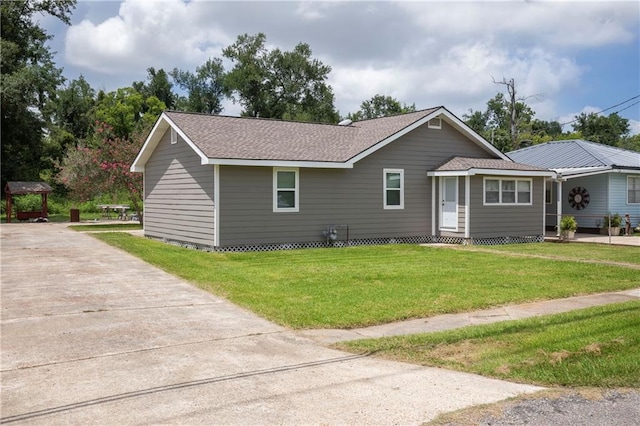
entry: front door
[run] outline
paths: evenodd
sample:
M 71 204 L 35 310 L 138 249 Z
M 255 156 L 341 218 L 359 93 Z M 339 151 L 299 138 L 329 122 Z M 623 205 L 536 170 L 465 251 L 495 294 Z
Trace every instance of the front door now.
M 442 177 L 441 185 L 441 228 L 452 229 L 456 229 L 458 220 L 457 213 L 457 195 L 458 177 Z

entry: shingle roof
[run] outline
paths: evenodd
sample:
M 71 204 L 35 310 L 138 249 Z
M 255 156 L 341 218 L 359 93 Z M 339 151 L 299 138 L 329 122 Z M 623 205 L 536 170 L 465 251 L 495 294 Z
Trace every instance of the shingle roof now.
M 523 148 L 506 154 L 515 161 L 542 167 L 557 169 L 599 167 L 621 167 L 640 168 L 640 152 L 630 151 L 618 148 L 582 140 L 568 140 L 564 141 L 555 141 Z
M 51 193 L 52 189 L 48 183 L 42 182 L 30 182 L 18 181 L 16 182 L 7 182 L 6 187 L 6 191 L 14 195 L 33 194 Z
M 436 171 L 465 171 L 473 169 L 509 170 L 514 171 L 548 171 L 547 169 L 519 163 L 498 159 L 474 158 L 458 157 L 454 157 L 449 160 L 437 168 Z
M 165 112 L 166 116 L 209 158 L 224 159 L 302 161 L 327 162 L 344 162 L 422 119 L 437 110 L 439 107 L 399 115 L 356 122 L 346 126 L 326 124 L 295 122 L 255 118 L 208 115 L 178 112 Z

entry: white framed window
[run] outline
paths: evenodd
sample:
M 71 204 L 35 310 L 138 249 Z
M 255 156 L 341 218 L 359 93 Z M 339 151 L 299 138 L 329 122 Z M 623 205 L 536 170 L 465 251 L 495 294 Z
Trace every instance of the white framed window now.
M 640 176 L 627 176 L 627 204 L 640 204 Z
M 170 140 L 171 144 L 176 144 L 177 142 L 177 133 L 175 129 L 173 128 L 171 128 Z
M 532 205 L 532 179 L 521 179 L 490 177 L 484 178 L 484 205 Z
M 274 168 L 273 175 L 273 212 L 299 212 L 299 172 L 298 168 Z
M 404 169 L 383 169 L 383 175 L 384 209 L 404 209 Z
M 442 119 L 440 118 L 434 118 L 428 121 L 428 128 L 431 129 L 441 129 L 442 127 Z

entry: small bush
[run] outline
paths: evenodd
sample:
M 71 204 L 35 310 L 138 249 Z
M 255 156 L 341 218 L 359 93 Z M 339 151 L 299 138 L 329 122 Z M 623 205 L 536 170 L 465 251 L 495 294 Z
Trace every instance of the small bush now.
M 25 195 L 20 195 L 12 197 L 12 202 L 14 211 L 26 212 L 27 211 L 41 211 L 42 207 L 42 199 L 41 195 L 33 194 L 29 194 Z

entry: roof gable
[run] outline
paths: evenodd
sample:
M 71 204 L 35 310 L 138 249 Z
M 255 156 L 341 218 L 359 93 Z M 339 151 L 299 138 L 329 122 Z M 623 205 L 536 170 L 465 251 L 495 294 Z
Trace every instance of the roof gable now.
M 218 164 L 317 167 L 351 168 L 353 164 L 414 129 L 427 123 L 433 118 L 440 117 L 481 147 L 496 157 L 507 159 L 502 153 L 473 131 L 460 120 L 443 107 L 437 107 L 416 112 L 360 121 L 345 125 L 324 124 L 241 117 L 236 117 L 165 111 L 157 121 L 132 166 L 132 171 L 144 171 L 144 166 L 165 132 L 173 127 L 201 158 L 202 164 Z

